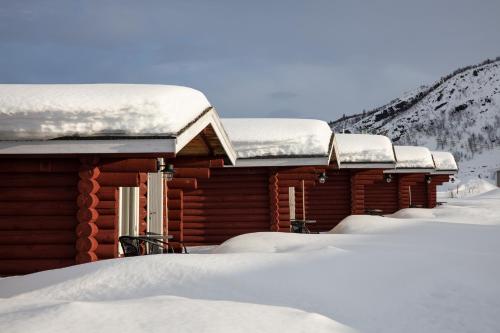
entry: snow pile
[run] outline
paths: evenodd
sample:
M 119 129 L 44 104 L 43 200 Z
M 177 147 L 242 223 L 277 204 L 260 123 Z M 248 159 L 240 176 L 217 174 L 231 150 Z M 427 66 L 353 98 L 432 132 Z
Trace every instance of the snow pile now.
M 374 163 L 395 162 L 395 160 L 392 143 L 387 137 L 380 135 L 358 134 L 339 134 L 335 133 L 335 149 L 340 163 Z
M 87 136 L 99 134 L 104 135 L 114 134 L 123 135 L 175 135 L 211 105 L 201 92 L 187 87 L 158 85 L 110 84 L 71 84 L 65 85 L 53 84 L 41 85 L 21 84 L 9 85 L 0 85 L 0 139 L 6 140 L 23 139 L 47 139 L 72 135 Z
M 500 265 L 500 189 L 473 198 L 452 200 L 447 205 L 432 209 L 410 209 L 399 217 L 353 216 L 343 221 L 343 233 L 301 235 L 282 233 L 257 233 L 236 237 L 217 248 L 214 254 L 178 255 L 161 255 L 111 260 L 0 280 L 0 332 L 118 332 L 155 331 L 160 328 L 176 332 L 326 332 L 384 332 L 388 333 L 453 332 L 497 332 L 500 325 Z
M 413 146 L 394 146 L 394 149 L 397 161 L 396 168 L 403 168 L 401 169 L 410 168 L 415 168 L 434 169 L 434 164 L 432 156 L 430 150 L 425 147 Z
M 328 156 L 330 152 L 329 146 L 332 134 L 331 130 L 327 123 L 319 120 L 305 119 L 261 118 L 226 118 L 221 121 L 234 147 L 237 152 L 238 158 L 252 158 L 276 156 Z
M 466 180 L 456 179 L 454 183 L 446 183 L 441 186 L 438 190 L 439 199 L 454 198 L 464 198 L 474 196 L 497 189 L 497 187 L 489 182 L 483 179 L 477 178 L 472 178 Z
M 137 299 L 96 302 L 90 301 L 53 301 L 27 302 L 20 300 L 8 307 L 5 302 L 0 303 L 0 313 L 9 312 L 0 323 L 0 329 L 4 332 L 98 332 L 108 333 L 117 332 L 123 333 L 152 332 L 265 332 L 289 331 L 294 332 L 308 332 L 312 326 L 315 332 L 353 332 L 350 329 L 324 316 L 285 307 L 236 302 L 232 301 L 200 300 L 171 296 L 153 296 Z
M 458 167 L 452 154 L 448 152 L 441 152 L 433 151 L 432 153 L 432 157 L 434 161 L 436 171 L 457 171 Z

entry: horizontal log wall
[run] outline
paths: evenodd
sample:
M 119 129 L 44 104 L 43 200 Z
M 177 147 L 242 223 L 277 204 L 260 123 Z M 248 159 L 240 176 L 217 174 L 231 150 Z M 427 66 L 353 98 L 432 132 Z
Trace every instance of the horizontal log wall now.
M 374 184 L 368 185 L 365 186 L 365 207 L 367 210 L 371 209 L 375 209 L 382 210 L 382 214 L 392 214 L 398 210 L 398 181 L 397 176 L 393 176 L 392 180 L 389 184 L 384 180 L 381 181 Z
M 22 159 L 0 159 L 0 275 L 24 274 L 49 269 L 65 267 L 76 263 L 116 257 L 118 246 L 118 186 L 140 186 L 140 228 L 143 233 L 146 227 L 146 214 L 147 172 L 156 171 L 156 159 L 58 158 L 45 159 L 37 158 L 26 158 Z
M 59 268 L 75 264 L 76 248 L 77 204 L 79 175 L 78 174 L 80 163 L 79 159 L 2 159 L 0 163 L 0 275 L 10 275 L 25 274 L 43 270 Z
M 197 187 L 193 189 L 183 189 L 183 209 L 182 214 L 184 243 L 196 245 L 218 244 L 232 237 L 245 233 L 270 230 L 270 208 L 269 185 L 269 174 L 267 168 L 215 168 L 210 170 L 210 179 L 197 179 Z
M 425 179 L 425 174 L 419 173 L 411 174 L 398 174 L 399 209 L 408 208 L 413 205 L 419 205 L 423 207 L 427 207 L 427 195 Z
M 98 242 L 96 253 L 98 259 L 108 259 L 118 257 L 119 207 L 119 187 L 139 187 L 139 233 L 144 234 L 147 228 L 147 173 L 157 171 L 156 159 L 150 158 L 137 158 L 129 159 L 103 158 L 98 162 L 98 166 L 101 172 L 97 180 L 100 186 L 100 190 L 96 194 L 100 203 L 96 206 L 99 216 L 96 223 L 99 229 L 95 237 Z
M 431 178 L 431 183 L 427 185 L 427 207 L 432 208 L 436 207 L 437 199 L 437 186 L 441 185 L 444 183 L 448 182 L 449 180 L 450 175 L 432 175 Z
M 319 184 L 306 190 L 308 193 L 306 203 L 306 214 L 307 219 L 316 220 L 317 222 L 309 227 L 313 231 L 320 232 L 329 231 L 339 223 L 343 219 L 351 213 L 351 187 L 350 182 L 351 174 L 349 171 L 327 170 L 327 181 L 323 184 Z

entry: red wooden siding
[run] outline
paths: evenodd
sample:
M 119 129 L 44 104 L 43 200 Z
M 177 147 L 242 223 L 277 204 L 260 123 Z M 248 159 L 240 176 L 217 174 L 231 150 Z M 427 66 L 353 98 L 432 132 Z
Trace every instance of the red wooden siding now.
M 436 207 L 437 199 L 436 187 L 445 183 L 449 181 L 449 175 L 432 175 L 431 178 L 431 183 L 427 185 L 427 207 L 432 208 Z
M 306 203 L 306 219 L 317 220 L 316 224 L 310 226 L 311 231 L 329 231 L 339 223 L 342 219 L 351 214 L 351 172 L 343 170 L 327 170 L 327 181 L 323 184 L 317 184 L 316 186 L 309 188 Z
M 197 188 L 192 190 L 184 190 L 183 231 L 184 241 L 190 244 L 217 244 L 237 235 L 245 233 L 270 230 L 270 207 L 269 184 L 269 174 L 267 168 L 220 168 L 211 170 L 210 178 L 198 180 Z
M 118 187 L 139 187 L 139 231 L 142 235 L 146 230 L 147 226 L 147 172 L 153 172 L 157 170 L 156 159 L 148 158 L 150 159 L 101 159 L 98 163 L 100 174 L 96 181 L 99 183 L 100 189 L 97 194 L 99 201 L 97 206 L 98 218 L 96 222 L 98 231 L 95 237 L 98 242 L 96 251 L 97 259 L 108 259 L 118 257 L 118 224 L 119 218 Z
M 377 209 L 382 210 L 383 214 L 392 214 L 398 210 L 398 181 L 397 176 L 393 176 L 392 182 L 388 183 L 384 180 L 381 181 L 374 184 L 368 185 L 365 188 L 365 205 L 366 209 Z
M 75 231 L 77 224 L 77 199 L 78 195 L 77 186 L 79 179 L 78 173 L 80 162 L 76 159 L 11 159 L 0 161 L 0 275 L 24 274 L 44 270 L 69 266 L 75 263 L 76 250 L 75 246 L 76 238 Z

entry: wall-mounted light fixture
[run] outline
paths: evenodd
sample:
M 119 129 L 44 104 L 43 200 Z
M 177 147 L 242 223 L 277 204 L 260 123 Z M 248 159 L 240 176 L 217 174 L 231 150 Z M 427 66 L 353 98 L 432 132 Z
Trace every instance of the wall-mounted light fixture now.
M 388 183 L 392 182 L 392 174 L 386 174 L 385 177 L 385 181 Z
M 324 184 L 326 181 L 328 177 L 327 178 L 326 172 L 323 172 L 320 174 L 318 179 L 320 184 Z
M 157 170 L 162 173 L 164 178 L 168 181 L 170 181 L 173 179 L 175 171 L 173 164 L 166 164 L 163 158 L 158 158 L 157 161 Z
M 432 177 L 428 175 L 429 176 L 425 176 L 425 180 L 427 184 L 430 184 L 432 181 Z
M 450 174 L 449 179 L 453 184 L 455 181 L 455 177 L 452 175 L 451 176 Z

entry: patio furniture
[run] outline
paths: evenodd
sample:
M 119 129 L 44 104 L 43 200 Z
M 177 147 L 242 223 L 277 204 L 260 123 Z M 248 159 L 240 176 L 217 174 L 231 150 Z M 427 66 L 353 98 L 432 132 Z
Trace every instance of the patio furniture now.
M 174 238 L 170 235 L 166 236 L 152 233 L 147 233 L 149 234 L 138 236 L 123 236 L 119 237 L 119 241 L 124 253 L 125 258 L 126 257 L 155 254 L 172 253 L 176 253 L 176 248 L 180 248 L 181 253 L 188 253 L 185 245 L 181 242 L 168 242 L 168 240 Z
M 151 232 L 145 232 L 145 236 L 140 236 L 150 239 L 159 243 L 167 246 L 168 253 L 174 253 L 178 252 L 179 247 L 181 252 L 182 253 L 188 253 L 187 249 L 183 242 L 181 241 L 172 241 L 173 237 L 173 235 L 162 235 L 157 233 Z
M 365 210 L 366 214 L 371 215 L 381 216 L 383 215 L 383 211 L 380 209 L 367 209 Z
M 294 233 L 304 233 L 308 234 L 312 233 L 307 226 L 308 224 L 312 224 L 316 223 L 316 220 L 306 220 L 292 219 L 291 222 L 291 231 Z

